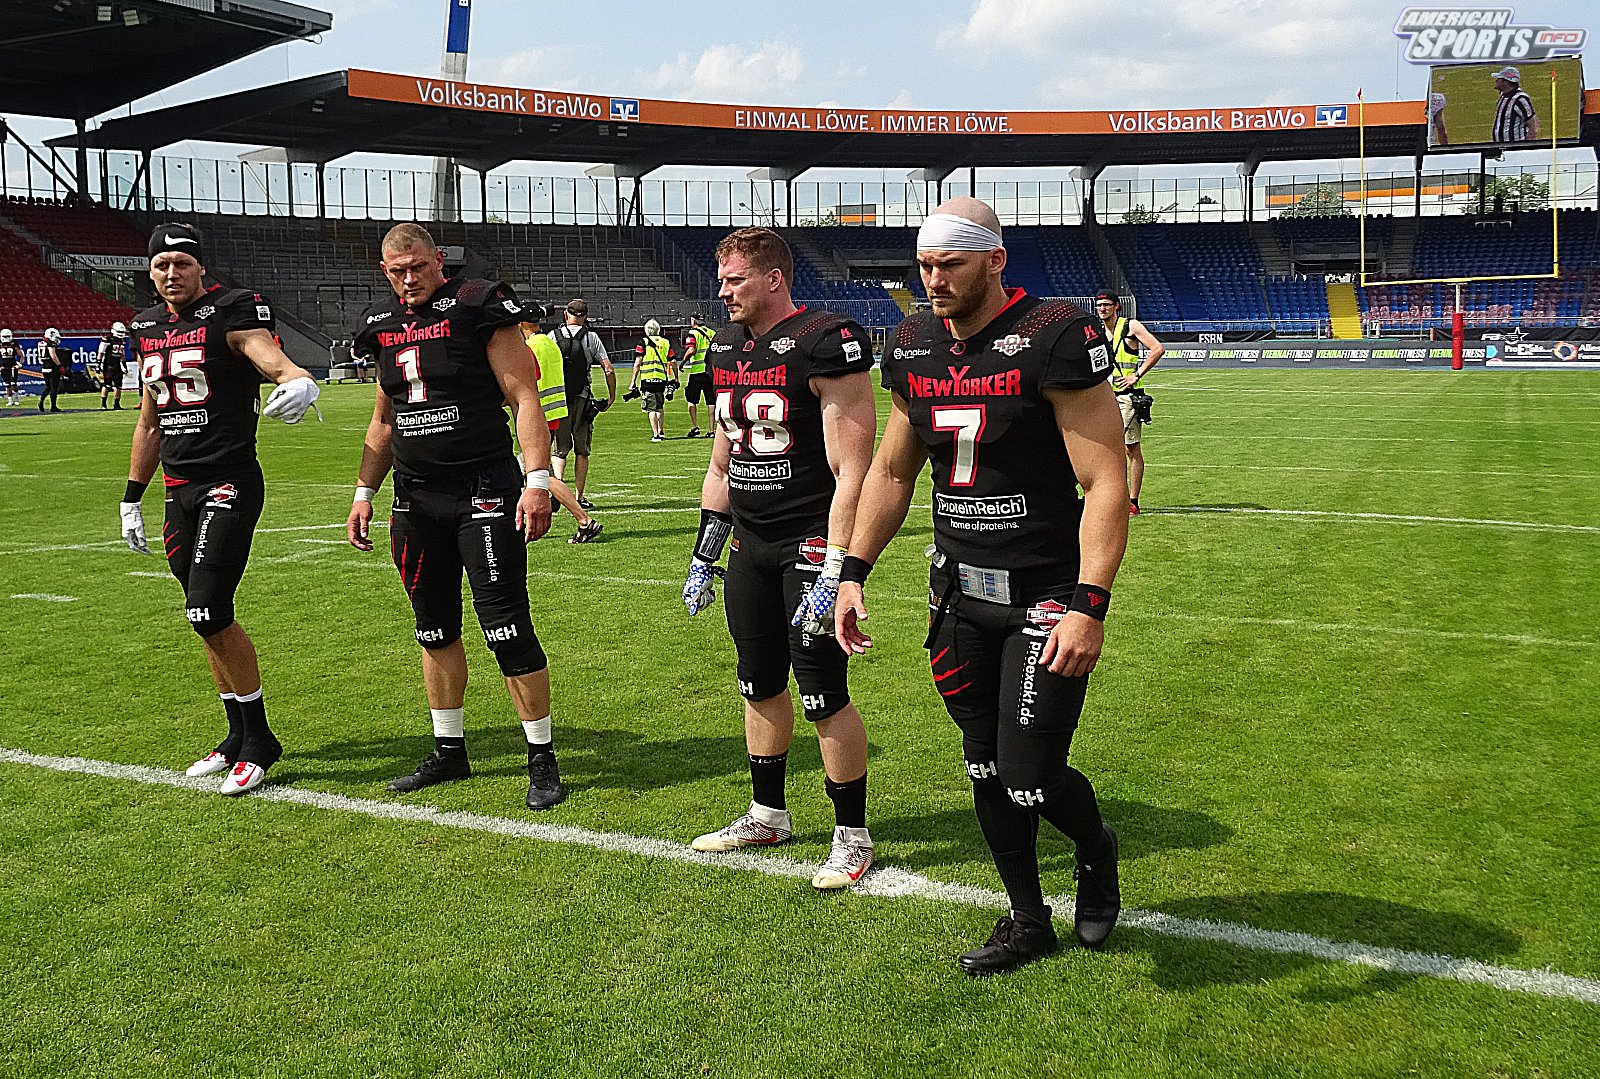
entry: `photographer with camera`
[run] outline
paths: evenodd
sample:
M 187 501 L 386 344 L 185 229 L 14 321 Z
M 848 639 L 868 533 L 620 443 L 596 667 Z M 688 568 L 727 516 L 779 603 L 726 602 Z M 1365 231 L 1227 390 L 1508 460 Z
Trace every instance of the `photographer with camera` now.
M 1152 396 L 1137 387 L 1140 381 L 1159 361 L 1166 351 L 1164 346 L 1139 320 L 1121 316 L 1121 299 L 1108 288 L 1095 296 L 1095 310 L 1103 325 L 1113 364 L 1111 381 L 1124 423 L 1130 497 L 1129 514 L 1140 514 L 1139 497 L 1145 466 L 1141 443 L 1141 427 L 1151 422 Z M 1142 362 L 1138 354 L 1141 344 L 1146 352 Z
M 649 417 L 652 433 L 651 442 L 664 442 L 664 405 L 678 385 L 676 365 L 676 354 L 669 341 L 661 335 L 661 325 L 656 319 L 649 319 L 644 326 L 644 340 L 635 350 L 635 359 L 629 393 L 624 399 L 629 400 L 642 395 L 641 407 Z
M 600 336 L 587 326 L 588 308 L 585 299 L 573 298 L 565 307 L 563 324 L 552 330 L 549 335 L 561 351 L 569 415 L 555 433 L 553 441 L 553 474 L 563 480 L 568 453 L 576 453 L 574 481 L 571 485 L 580 506 L 585 510 L 593 508 L 584 495 L 591 453 L 593 425 L 598 414 L 615 403 L 617 396 L 616 375 Z M 591 368 L 597 365 L 603 369 L 609 394 L 603 403 L 594 397 L 591 385 Z

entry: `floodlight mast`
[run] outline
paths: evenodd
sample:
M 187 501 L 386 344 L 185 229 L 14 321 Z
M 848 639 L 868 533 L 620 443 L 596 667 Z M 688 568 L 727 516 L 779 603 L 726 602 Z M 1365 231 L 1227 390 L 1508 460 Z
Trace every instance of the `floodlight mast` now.
M 471 0 L 447 0 L 447 18 L 441 68 L 443 79 L 463 82 L 466 78 L 470 32 Z M 459 170 L 453 159 L 446 157 L 435 158 L 433 190 L 433 215 L 437 221 L 454 221 L 460 219 Z

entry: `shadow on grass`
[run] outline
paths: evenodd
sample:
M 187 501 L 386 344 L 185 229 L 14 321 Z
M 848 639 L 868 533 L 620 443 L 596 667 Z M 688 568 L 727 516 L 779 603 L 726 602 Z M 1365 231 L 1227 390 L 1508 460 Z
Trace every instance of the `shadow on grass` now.
M 874 817 L 869 822 L 875 835 L 894 843 L 893 864 L 913 870 L 972 861 L 987 862 L 990 857 L 971 807 L 891 818 Z M 1103 816 L 1117 827 L 1123 863 L 1165 850 L 1207 848 L 1225 843 L 1232 835 L 1232 829 L 1201 813 L 1103 797 L 1100 801 Z M 1041 825 L 1039 853 L 1041 871 L 1047 875 L 1074 867 L 1073 843 L 1048 824 Z M 1056 882 L 1046 881 L 1047 890 Z
M 671 787 L 681 783 L 747 771 L 748 766 L 742 731 L 720 737 L 645 739 L 632 730 L 564 727 L 557 723 L 553 740 L 564 780 L 568 785 L 640 791 Z M 356 785 L 382 783 L 410 773 L 433 748 L 432 735 L 423 730 L 414 735 L 326 743 L 316 747 L 292 749 L 272 777 L 278 782 L 333 781 Z M 467 737 L 475 775 L 502 776 L 524 775 L 526 743 L 517 729 L 469 731 Z
M 1195 898 L 1162 904 L 1162 912 L 1182 917 L 1244 924 L 1254 928 L 1303 933 L 1339 942 L 1487 961 L 1517 953 L 1522 944 L 1521 937 L 1489 921 L 1457 913 L 1432 911 L 1399 903 L 1328 892 L 1290 892 Z M 1326 965 L 1326 960 L 1312 956 L 1277 954 L 1215 942 L 1180 939 L 1136 931 L 1122 934 L 1114 949 L 1148 953 L 1156 960 L 1153 981 L 1166 990 L 1187 991 L 1219 985 L 1244 984 L 1292 974 L 1309 967 Z M 1423 976 L 1371 968 L 1357 985 L 1322 984 L 1299 990 L 1296 998 L 1310 1004 L 1331 1004 L 1401 989 Z

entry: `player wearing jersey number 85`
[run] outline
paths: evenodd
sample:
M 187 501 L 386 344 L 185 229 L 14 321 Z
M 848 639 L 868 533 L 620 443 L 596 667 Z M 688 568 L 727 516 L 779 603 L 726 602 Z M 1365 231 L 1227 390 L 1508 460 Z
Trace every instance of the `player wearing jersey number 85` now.
M 220 792 L 239 795 L 260 784 L 282 750 L 267 722 L 254 644 L 234 616 L 234 593 L 243 575 L 264 495 L 256 448 L 260 381 L 277 384 L 273 394 L 307 399 L 303 386 L 315 385 L 307 372 L 288 359 L 276 342 L 270 301 L 259 293 L 204 284 L 203 238 L 197 229 L 165 223 L 153 231 L 148 248 L 150 277 L 162 302 L 134 317 L 128 329 L 129 356 L 137 363 L 143 388 L 139 420 L 134 433 L 127 487 L 120 508 L 120 533 L 134 552 L 149 554 L 140 501 L 159 461 L 164 471 L 168 497 L 163 542 L 170 569 L 183 586 L 185 619 L 201 637 L 227 716 L 228 736 L 188 770 L 193 777 L 228 771 Z
M 860 715 L 849 701 L 844 654 L 824 629 L 831 617 L 836 566 L 829 547 L 841 548 L 853 524 L 859 488 L 871 454 L 876 418 L 870 382 L 871 350 L 862 327 L 843 316 L 796 307 L 791 298 L 792 256 L 783 240 L 767 229 L 744 229 L 725 238 L 716 250 L 721 292 L 733 323 L 713 336 L 706 350 L 716 439 L 702 491 L 702 520 L 682 598 L 692 614 L 709 602 L 717 562 L 732 531 L 724 601 L 737 656 L 737 678 L 744 705 L 753 797 L 749 811 L 729 825 L 694 839 L 695 849 L 713 851 L 784 842 L 792 835 L 784 791 L 786 762 L 795 723 L 788 678 L 792 667 L 805 716 L 816 725 L 836 820 L 833 853 L 812 878 L 817 889 L 846 888 L 872 864 L 872 842 L 866 826 L 866 734 Z

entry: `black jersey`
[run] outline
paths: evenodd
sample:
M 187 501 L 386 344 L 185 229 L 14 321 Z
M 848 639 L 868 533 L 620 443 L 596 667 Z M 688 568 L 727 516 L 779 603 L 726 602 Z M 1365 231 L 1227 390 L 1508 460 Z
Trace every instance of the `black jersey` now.
M 393 295 L 367 309 L 351 351 L 375 362 L 382 393 L 388 396 L 394 413 L 393 458 L 395 470 L 416 477 L 447 477 L 477 470 L 513 455 L 504 393 L 488 361 L 487 342 L 496 330 L 528 320 L 530 316 L 508 285 L 480 279 L 450 279 L 426 301 L 413 310 Z
M 120 376 L 123 371 L 126 352 L 126 342 L 112 337 L 105 337 L 101 340 L 98 352 L 97 362 L 103 374 Z
M 14 344 L 0 344 L 0 370 L 8 371 L 19 366 L 22 361 L 22 353 L 20 347 Z
M 45 341 L 41 351 L 41 365 L 44 370 L 58 372 L 70 369 L 71 365 L 70 353 L 63 346 Z
M 233 351 L 226 338 L 230 332 L 261 329 L 271 333 L 276 326 L 269 302 L 259 293 L 213 285 L 187 306 L 174 313 L 163 303 L 139 313 L 130 325 L 129 354 L 138 364 L 142 389 L 153 397 L 160 429 L 160 460 L 168 476 L 194 480 L 214 478 L 255 462 L 261 376 L 249 360 Z
M 895 332 L 883 364 L 883 385 L 907 401 L 910 421 L 932 464 L 934 532 L 940 551 L 962 562 L 1027 574 L 1055 574 L 1075 580 L 1078 566 L 1078 526 L 1082 510 L 1075 474 L 1045 389 L 1081 389 L 1105 382 L 1111 364 L 1098 321 L 1070 302 L 1045 302 L 1014 289 L 1006 307 L 984 329 L 966 341 L 954 339 L 945 321 L 927 311 L 909 317 Z
M 869 371 L 873 363 L 870 343 L 861 327 L 846 316 L 802 308 L 757 339 L 743 325 L 731 325 L 716 333 L 706 355 L 715 395 L 714 416 L 732 443 L 727 479 L 732 513 L 739 526 L 773 537 L 785 536 L 795 528 L 814 528 L 827 517 L 837 482 L 826 457 L 820 400 L 811 389 L 809 380 Z

